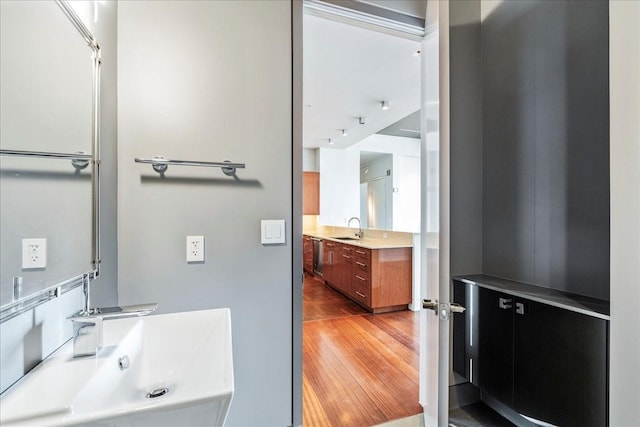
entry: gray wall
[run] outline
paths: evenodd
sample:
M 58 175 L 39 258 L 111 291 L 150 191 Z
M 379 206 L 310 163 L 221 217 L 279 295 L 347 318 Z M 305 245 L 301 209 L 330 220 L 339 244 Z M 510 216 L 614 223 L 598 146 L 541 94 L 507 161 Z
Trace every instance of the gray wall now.
M 470 0 L 463 2 L 450 2 L 450 149 L 451 163 L 450 222 L 450 267 L 451 275 L 474 274 L 482 271 L 482 239 L 483 235 L 482 200 L 483 189 L 482 184 L 482 94 L 480 32 L 480 0 Z
M 118 251 L 119 303 L 159 302 L 159 313 L 226 307 L 231 309 L 235 383 L 235 392 L 227 424 L 231 426 L 284 426 L 292 424 L 293 311 L 292 284 L 301 281 L 292 279 L 294 250 L 300 253 L 300 223 L 292 224 L 292 86 L 291 1 L 138 1 L 120 3 L 118 13 Z M 237 179 L 223 175 L 220 169 L 170 166 L 163 179 L 147 165 L 134 163 L 134 157 L 151 157 L 157 155 L 186 160 L 220 161 L 225 159 L 246 163 L 246 169 L 237 170 Z M 286 219 L 286 245 L 264 246 L 260 243 L 260 219 Z M 205 235 L 205 263 L 185 263 L 185 236 Z M 301 169 L 301 151 L 296 154 L 297 169 Z M 295 221 L 302 220 L 298 210 Z M 298 279 L 303 276 L 297 265 Z
M 496 8 L 482 23 L 483 115 L 483 273 L 609 300 L 609 175 L 608 1 L 570 2 L 506 1 Z
M 95 281 L 92 292 L 95 305 L 110 305 L 115 303 L 117 299 L 116 273 L 117 269 L 116 233 L 117 221 L 115 213 L 116 185 L 116 164 L 115 160 L 116 144 L 116 32 L 117 3 L 113 1 L 95 3 L 99 7 L 98 22 L 93 20 L 95 14 L 87 12 L 91 19 L 81 16 L 100 43 L 103 61 L 102 66 L 101 132 L 103 168 L 101 199 L 102 205 L 102 217 L 101 228 L 103 241 L 101 277 Z M 27 312 L 0 325 L 0 392 L 4 390 L 65 342 L 71 338 L 72 328 L 67 317 L 81 308 L 82 300 L 80 287 L 33 310 Z M 61 225 L 63 229 L 70 230 L 74 223 L 62 217 Z

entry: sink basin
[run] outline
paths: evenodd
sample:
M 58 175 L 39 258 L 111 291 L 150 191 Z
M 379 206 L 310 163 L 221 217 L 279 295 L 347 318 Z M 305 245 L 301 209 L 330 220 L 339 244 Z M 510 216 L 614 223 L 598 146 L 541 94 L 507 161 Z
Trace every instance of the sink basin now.
M 104 321 L 104 346 L 96 356 L 73 359 L 73 345 L 70 341 L 0 396 L 0 426 L 75 426 L 79 425 L 124 426 L 157 426 L 184 425 L 186 419 L 189 425 L 224 425 L 234 390 L 230 317 L 229 308 Z
M 342 240 L 359 240 L 358 238 L 354 237 L 335 237 L 335 239 Z

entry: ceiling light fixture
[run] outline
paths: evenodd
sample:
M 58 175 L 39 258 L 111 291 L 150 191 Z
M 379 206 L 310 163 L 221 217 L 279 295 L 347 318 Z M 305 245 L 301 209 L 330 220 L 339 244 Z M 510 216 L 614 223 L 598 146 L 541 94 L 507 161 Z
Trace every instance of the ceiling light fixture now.
M 359 117 L 358 120 L 359 118 L 359 123 L 360 125 L 364 125 L 365 123 L 365 117 Z
M 342 129 L 342 136 L 344 137 L 348 136 L 347 130 L 346 129 Z
M 329 145 L 334 145 L 334 141 L 333 143 L 332 139 L 329 138 L 328 141 Z
M 383 110 L 387 110 L 389 109 L 389 105 L 387 101 L 382 101 L 381 104 L 381 109 Z

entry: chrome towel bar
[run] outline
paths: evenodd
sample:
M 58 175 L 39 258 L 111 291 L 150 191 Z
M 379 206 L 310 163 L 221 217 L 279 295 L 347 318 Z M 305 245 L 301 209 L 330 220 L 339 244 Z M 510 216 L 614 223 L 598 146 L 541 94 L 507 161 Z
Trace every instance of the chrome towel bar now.
M 167 159 L 162 156 L 156 156 L 150 159 L 146 158 L 134 158 L 135 162 L 138 163 L 151 164 L 154 170 L 162 175 L 166 171 L 169 165 L 193 166 L 204 167 L 220 167 L 224 173 L 229 176 L 235 175 L 236 169 L 239 168 L 245 168 L 245 163 L 233 163 L 229 161 L 219 162 L 192 161 L 186 160 L 173 160 Z
M 40 158 L 63 159 L 69 159 L 76 169 L 83 169 L 87 167 L 92 158 L 92 154 L 87 154 L 83 152 L 69 153 L 35 151 L 19 150 L 1 149 L 0 152 L 0 156 L 30 157 Z

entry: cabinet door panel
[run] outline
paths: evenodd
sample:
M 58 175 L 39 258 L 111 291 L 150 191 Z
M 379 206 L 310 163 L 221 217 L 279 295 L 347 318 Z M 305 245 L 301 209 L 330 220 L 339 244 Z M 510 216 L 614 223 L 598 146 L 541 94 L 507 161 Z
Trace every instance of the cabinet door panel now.
M 518 309 L 514 315 L 515 332 L 514 347 L 514 409 L 523 414 L 553 424 L 563 426 L 607 426 L 607 321 L 543 304 L 519 299 L 515 301 Z
M 513 399 L 513 311 L 511 307 L 513 303 L 513 297 L 488 289 L 480 289 L 478 293 L 479 297 L 478 330 L 478 370 L 477 375 L 478 383 L 482 389 L 506 405 L 512 405 Z
M 323 278 L 326 282 L 331 283 L 335 283 L 336 271 L 336 267 L 335 263 L 336 257 L 336 244 L 331 242 L 325 241 L 323 244 Z
M 315 172 L 303 172 L 303 215 L 319 215 L 319 173 Z
M 303 269 L 309 273 L 313 274 L 313 260 L 314 256 L 313 247 L 313 242 L 311 238 L 304 236 L 303 239 Z

